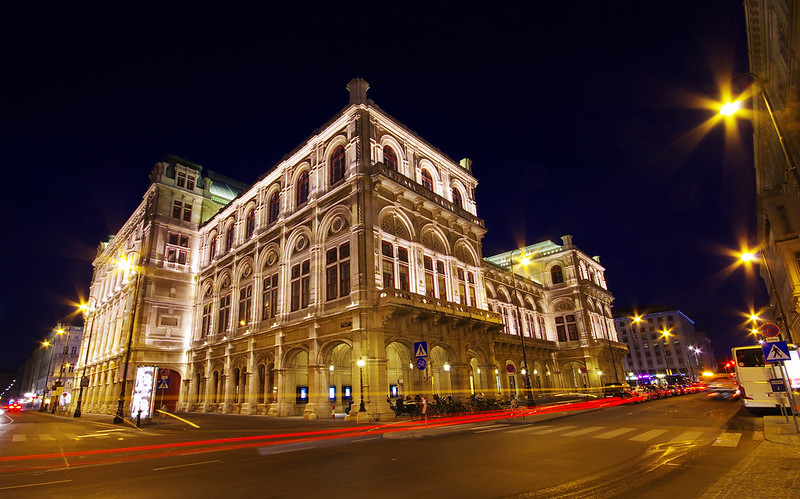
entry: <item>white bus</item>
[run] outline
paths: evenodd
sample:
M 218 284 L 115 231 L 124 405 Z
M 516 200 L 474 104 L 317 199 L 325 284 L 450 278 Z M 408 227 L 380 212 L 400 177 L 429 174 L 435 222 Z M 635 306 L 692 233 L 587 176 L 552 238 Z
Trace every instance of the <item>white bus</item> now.
M 774 409 L 780 407 L 780 400 L 772 390 L 769 379 L 783 378 L 778 364 L 765 362 L 762 348 L 759 344 L 754 346 L 734 347 L 732 351 L 742 404 L 752 413 L 757 413 L 765 409 Z M 796 345 L 789 345 L 791 360 L 784 362 L 790 379 L 795 399 L 796 410 L 800 410 L 800 358 L 800 354 Z M 787 400 L 785 404 L 787 408 L 790 402 Z

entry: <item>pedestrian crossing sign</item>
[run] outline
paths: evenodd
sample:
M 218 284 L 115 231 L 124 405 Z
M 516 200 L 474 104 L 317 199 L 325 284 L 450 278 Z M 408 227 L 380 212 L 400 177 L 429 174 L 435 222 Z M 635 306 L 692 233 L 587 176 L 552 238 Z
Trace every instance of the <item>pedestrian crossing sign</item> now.
M 156 389 L 159 390 L 165 390 L 169 389 L 170 385 L 170 380 L 167 378 L 157 379 L 157 384 Z
M 428 357 L 428 349 L 426 340 L 421 342 L 414 342 L 414 356 L 417 358 L 423 358 Z
M 764 353 L 765 362 L 778 362 L 787 361 L 791 359 L 788 346 L 784 340 L 779 342 L 775 342 L 762 344 L 762 349 Z

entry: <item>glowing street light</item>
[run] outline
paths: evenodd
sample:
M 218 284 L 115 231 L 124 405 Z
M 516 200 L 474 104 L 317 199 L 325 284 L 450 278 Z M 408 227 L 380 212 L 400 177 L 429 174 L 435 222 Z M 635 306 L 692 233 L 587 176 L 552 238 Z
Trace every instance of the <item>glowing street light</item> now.
M 97 304 L 97 299 L 91 295 L 86 303 L 81 303 L 79 308 L 84 315 L 84 329 L 85 327 L 85 321 L 91 319 L 92 323 L 89 329 L 89 333 L 86 345 L 86 351 L 82 373 L 79 383 L 79 393 L 73 417 L 77 418 L 81 417 L 82 400 L 84 385 L 84 379 L 86 376 L 86 371 L 92 338 L 93 327 L 95 322 L 94 311 L 94 307 L 90 307 L 89 304 L 93 299 Z
M 132 344 L 132 340 L 134 332 L 138 306 L 138 300 L 140 280 L 142 272 L 141 269 L 136 274 L 136 279 L 132 304 L 131 318 L 126 350 L 123 375 L 117 410 L 113 422 L 117 424 L 124 422 L 124 409 L 127 386 L 128 371 L 130 362 Z M 133 263 L 127 258 L 123 258 L 118 264 L 122 269 L 127 270 L 134 271 Z M 137 251 L 129 251 L 130 255 L 136 254 L 141 261 L 141 254 Z
M 791 339 L 793 337 L 790 330 L 788 317 L 785 312 L 782 299 L 779 293 L 771 270 L 766 257 L 762 251 L 758 257 L 755 252 L 747 251 L 739 254 L 739 258 L 740 262 L 748 264 L 755 261 L 760 255 L 760 260 L 767 272 L 771 287 L 771 291 L 770 295 L 775 297 L 786 332 Z
M 359 368 L 360 374 L 360 401 L 359 412 L 366 412 L 363 396 L 363 367 L 365 366 L 365 362 L 363 358 L 359 358 L 357 362 Z
M 720 107 L 720 113 L 724 116 L 731 116 L 735 113 L 742 108 L 741 101 L 736 101 L 734 102 L 728 102 Z

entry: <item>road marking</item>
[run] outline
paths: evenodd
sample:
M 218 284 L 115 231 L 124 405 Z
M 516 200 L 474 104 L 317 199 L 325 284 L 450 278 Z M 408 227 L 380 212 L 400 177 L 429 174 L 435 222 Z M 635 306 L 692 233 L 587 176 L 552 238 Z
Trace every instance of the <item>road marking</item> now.
M 52 435 L 48 434 L 40 434 L 39 436 L 40 440 L 48 441 L 55 440 L 55 439 Z
M 570 437 L 583 435 L 589 433 L 606 428 L 604 427 L 592 426 L 594 427 L 589 427 L 563 434 L 562 436 L 566 436 Z
M 512 425 L 502 424 L 504 425 L 496 425 L 495 424 L 493 428 L 488 428 L 477 430 L 476 430 L 472 433 L 483 433 L 497 431 L 508 429 L 507 428 Z
M 30 484 L 4 487 L 0 487 L 0 490 L 6 490 L 31 487 L 46 485 L 65 483 L 72 482 L 72 480 L 62 480 L 60 481 L 45 482 Z
M 739 441 L 742 435 L 741 433 L 725 432 L 720 435 L 712 445 L 718 447 L 734 447 L 738 446 Z
M 620 429 L 613 430 L 593 437 L 593 438 L 604 439 L 610 439 L 624 434 L 635 430 L 635 428 L 618 428 Z
M 194 466 L 213 463 L 222 462 L 219 460 L 211 460 L 213 461 L 208 461 L 192 463 L 163 467 L 157 468 L 153 468 L 153 471 L 159 471 L 169 469 L 185 467 Z
M 556 428 L 540 430 L 541 431 L 534 432 L 534 434 L 549 434 L 561 431 L 569 430 L 570 429 L 577 428 L 577 426 L 575 425 L 571 425 L 567 426 L 557 427 Z
M 540 425 L 538 426 L 531 426 L 519 429 L 510 430 L 505 433 L 516 433 L 529 432 L 538 431 L 551 427 L 551 425 Z
M 353 443 L 363 442 L 373 440 L 381 439 L 383 437 L 377 436 L 375 437 L 371 437 L 356 439 L 352 440 Z
M 24 434 L 17 434 L 19 435 L 14 435 L 12 438 L 12 442 L 23 442 L 27 441 L 27 436 Z
M 687 431 L 676 437 L 669 441 L 671 443 L 691 442 L 693 441 L 702 435 L 702 432 L 696 431 Z
M 489 424 L 486 424 L 474 426 L 468 427 L 468 429 L 470 429 L 474 431 L 481 430 L 489 428 L 494 428 L 497 426 L 493 423 Z
M 79 437 L 75 434 L 69 433 L 65 433 L 64 436 L 65 437 L 69 439 L 76 439 Z
M 650 430 L 634 437 L 629 438 L 628 440 L 635 441 L 645 442 L 650 440 L 654 438 L 667 432 L 669 430 Z

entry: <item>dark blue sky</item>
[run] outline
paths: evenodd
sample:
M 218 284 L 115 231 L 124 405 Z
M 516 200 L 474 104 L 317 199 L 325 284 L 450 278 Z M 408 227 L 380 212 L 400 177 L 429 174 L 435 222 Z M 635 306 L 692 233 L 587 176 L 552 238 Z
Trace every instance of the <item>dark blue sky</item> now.
M 56 321 L 69 318 L 70 303 L 87 294 L 95 246 L 118 229 L 142 198 L 153 163 L 173 153 L 245 182 L 253 182 L 347 103 L 346 82 L 358 75 L 371 83 L 370 97 L 385 110 L 453 158 L 471 157 L 478 182 L 478 213 L 486 222 L 485 255 L 569 233 L 585 252 L 600 256 L 618 307 L 674 304 L 711 334 L 719 352 L 745 340 L 738 313 L 764 301 L 764 288 L 740 270 L 728 275 L 723 271 L 732 261 L 721 252 L 754 235 L 754 180 L 750 124 L 742 122 L 732 141 L 719 125 L 701 139 L 691 133 L 714 113 L 697 107 L 695 95 L 718 99 L 721 83 L 748 69 L 744 13 L 739 1 L 694 2 L 589 1 L 466 9 L 462 3 L 380 6 L 355 2 L 278 9 L 166 2 L 154 8 L 33 2 L 15 2 L 2 8 L 0 23 L 3 68 L 0 141 L 5 203 L 2 283 L 0 367 L 17 367 Z

